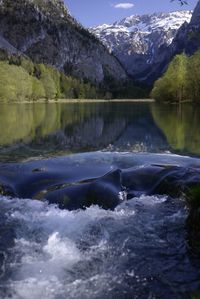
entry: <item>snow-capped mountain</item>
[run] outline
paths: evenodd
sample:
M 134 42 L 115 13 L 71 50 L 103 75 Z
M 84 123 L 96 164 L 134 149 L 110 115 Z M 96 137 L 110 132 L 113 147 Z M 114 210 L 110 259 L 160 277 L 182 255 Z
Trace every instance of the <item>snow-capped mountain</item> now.
M 90 29 L 103 43 L 120 61 L 130 75 L 132 75 L 135 79 L 146 82 L 151 84 L 158 74 L 152 75 L 152 67 L 155 61 L 159 59 L 158 55 L 161 55 L 162 51 L 160 51 L 162 47 L 166 49 L 172 42 L 176 35 L 178 30 L 185 22 L 189 23 L 192 16 L 192 11 L 175 11 L 177 12 L 165 13 L 158 13 L 143 15 L 134 15 L 112 24 L 104 24 Z

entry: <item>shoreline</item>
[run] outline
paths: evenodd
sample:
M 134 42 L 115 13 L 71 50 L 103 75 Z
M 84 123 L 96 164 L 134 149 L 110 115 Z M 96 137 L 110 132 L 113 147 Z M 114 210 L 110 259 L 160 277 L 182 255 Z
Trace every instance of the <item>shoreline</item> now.
M 156 101 L 153 99 L 113 99 L 109 100 L 103 99 L 60 99 L 56 100 L 54 99 L 50 100 L 44 99 L 40 99 L 38 100 L 31 100 L 13 101 L 0 101 L 0 104 L 14 104 L 12 103 L 19 104 L 23 104 L 48 103 L 103 103 L 118 102 L 122 102 L 139 103 L 153 103 Z

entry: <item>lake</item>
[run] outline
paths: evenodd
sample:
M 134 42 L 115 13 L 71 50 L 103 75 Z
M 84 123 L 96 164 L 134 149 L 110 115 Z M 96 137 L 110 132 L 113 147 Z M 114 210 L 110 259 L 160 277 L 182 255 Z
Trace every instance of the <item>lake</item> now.
M 48 103 L 0 104 L 0 269 L 0 298 L 38 298 L 58 299 L 63 298 L 97 299 L 118 298 L 122 299 L 141 298 L 147 299 L 160 298 L 164 299 L 191 298 L 193 294 L 200 293 L 200 259 L 193 254 L 186 225 L 188 214 L 183 192 L 191 184 L 200 182 L 200 136 L 199 132 L 200 106 L 185 104 L 181 106 L 151 103 L 117 102 L 109 102 Z
M 62 103 L 8 104 L 0 104 L 0 159 L 3 160 L 7 158 L 12 160 L 41 155 L 57 155 L 57 153 L 68 154 L 100 150 L 142 152 L 164 152 L 169 151 L 183 154 L 200 155 L 200 138 L 199 129 L 200 107 L 186 104 L 181 107 L 174 106 L 160 105 L 152 103 L 108 102 L 94 103 Z

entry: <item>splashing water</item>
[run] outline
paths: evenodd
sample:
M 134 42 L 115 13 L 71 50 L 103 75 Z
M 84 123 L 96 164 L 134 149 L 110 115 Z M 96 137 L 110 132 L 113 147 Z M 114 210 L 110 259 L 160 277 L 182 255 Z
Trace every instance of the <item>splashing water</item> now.
M 5 252 L 1 257 L 0 298 L 28 298 L 32 299 L 39 298 L 121 298 L 179 298 L 187 298 L 187 293 L 198 287 L 199 272 L 197 265 L 193 264 L 189 258 L 187 252 L 184 227 L 186 212 L 183 201 L 177 200 L 170 200 L 166 197 L 144 196 L 123 203 L 113 211 L 106 211 L 96 206 L 92 206 L 86 210 L 68 211 L 59 210 L 56 206 L 51 206 L 37 201 L 1 198 L 0 205 L 1 223 L 2 238 L 0 244 L 1 252 Z

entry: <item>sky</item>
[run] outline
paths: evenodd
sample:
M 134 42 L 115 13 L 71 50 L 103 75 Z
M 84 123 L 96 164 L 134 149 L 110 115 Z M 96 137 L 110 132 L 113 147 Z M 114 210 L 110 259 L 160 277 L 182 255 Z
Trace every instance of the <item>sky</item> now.
M 197 4 L 198 0 L 188 0 L 188 5 L 181 6 L 178 2 L 178 0 L 174 0 L 174 2 L 170 2 L 170 0 L 121 0 L 64 0 L 68 7 L 71 13 L 80 23 L 86 27 L 96 26 L 105 23 L 112 23 L 116 21 L 120 20 L 125 17 L 135 14 L 142 14 L 158 12 L 167 12 L 171 11 L 180 10 L 194 9 L 195 5 Z

